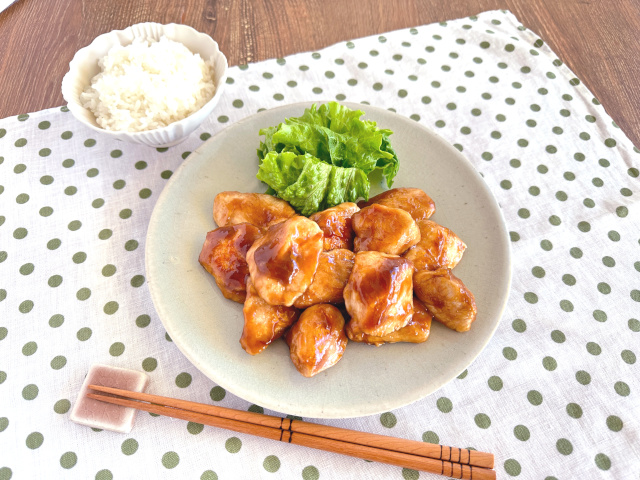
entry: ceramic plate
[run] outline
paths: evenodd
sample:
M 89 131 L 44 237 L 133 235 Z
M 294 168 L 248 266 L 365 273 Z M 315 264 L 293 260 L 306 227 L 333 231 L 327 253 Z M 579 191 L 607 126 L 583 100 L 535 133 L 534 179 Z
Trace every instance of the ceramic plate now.
M 423 344 L 390 344 L 377 347 L 350 342 L 341 361 L 335 366 L 311 378 L 304 378 L 293 366 L 284 340 L 278 340 L 257 356 L 246 354 L 239 343 L 243 325 L 242 305 L 224 298 L 210 275 L 197 262 L 207 232 L 216 228 L 212 215 L 213 198 L 221 191 L 264 192 L 267 188 L 256 179 L 260 128 L 276 125 L 288 117 L 300 116 L 309 104 L 294 104 L 261 112 L 234 124 L 210 139 L 190 155 L 175 172 L 160 196 L 151 218 L 146 244 L 146 267 L 148 283 L 158 315 L 175 344 L 192 363 L 209 378 L 235 395 L 268 409 L 309 418 L 343 418 L 376 414 L 404 406 L 431 394 L 461 373 L 486 346 L 498 325 L 507 301 L 511 278 L 509 238 L 500 209 L 482 178 L 465 158 L 445 140 L 416 122 L 389 111 L 365 105 L 345 103 L 348 107 L 365 111 L 364 118 L 376 121 L 379 127 L 394 131 L 390 139 L 400 161 L 400 169 L 393 186 L 423 188 L 436 202 L 436 212 L 432 219 L 456 232 L 469 247 L 454 272 L 475 295 L 479 315 L 468 333 L 457 333 L 434 322 L 429 340 Z M 371 196 L 385 190 L 379 178 L 372 183 Z

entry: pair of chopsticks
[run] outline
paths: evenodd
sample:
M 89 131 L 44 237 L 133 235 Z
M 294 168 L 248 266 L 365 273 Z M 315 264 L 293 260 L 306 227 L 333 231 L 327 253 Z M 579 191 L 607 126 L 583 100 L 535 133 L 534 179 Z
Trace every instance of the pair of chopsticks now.
M 356 431 L 238 410 L 103 386 L 89 385 L 89 389 L 107 394 L 87 393 L 87 397 L 104 402 L 134 408 L 161 415 L 289 443 L 364 459 L 466 480 L 495 480 L 494 454 Z

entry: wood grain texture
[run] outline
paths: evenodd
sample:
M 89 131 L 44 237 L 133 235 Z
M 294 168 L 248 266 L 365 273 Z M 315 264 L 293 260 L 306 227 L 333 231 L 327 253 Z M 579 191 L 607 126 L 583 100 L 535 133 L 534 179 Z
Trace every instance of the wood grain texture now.
M 219 407 L 118 389 L 102 386 L 90 385 L 89 389 L 112 393 L 119 396 L 86 393 L 86 397 L 91 399 L 197 423 L 293 444 L 354 457 L 457 478 L 465 480 L 496 480 L 496 472 L 489 468 L 475 467 L 471 465 L 431 458 L 395 450 L 389 445 L 385 448 L 378 448 L 367 444 L 351 443 L 345 438 L 339 439 L 323 437 L 291 430 L 286 424 L 272 427 L 261 421 L 252 424 L 254 417 L 262 415 L 249 412 L 235 411 Z M 375 438 L 381 436 L 351 431 L 355 438 L 368 436 Z M 297 422 L 319 430 L 322 426 L 301 422 Z M 387 437 L 388 441 L 403 443 L 402 439 Z M 146 402 L 135 401 L 130 398 L 142 399 Z M 493 455 L 488 454 L 491 458 L 491 466 L 493 466 Z M 275 420 L 286 421 L 275 417 L 268 417 Z M 211 410 L 215 414 L 208 414 L 206 410 Z M 324 427 L 331 432 L 333 427 Z M 218 412 L 226 416 L 216 416 Z M 419 443 L 404 440 L 408 443 Z M 295 422 L 289 422 L 290 427 Z
M 463 17 L 494 9 L 509 9 L 526 26 L 536 32 L 601 101 L 607 111 L 636 145 L 640 144 L 640 3 L 636 0 L 459 0 L 452 2 L 437 0 L 185 0 L 139 0 L 135 2 L 75 0 L 20 0 L 0 14 L 0 118 L 39 110 L 64 104 L 59 87 L 75 52 L 92 41 L 97 35 L 144 21 L 184 23 L 210 35 L 217 40 L 232 66 L 301 52 L 317 50 L 341 41 L 403 28 Z
M 479 451 L 428 443 L 346 429 L 252 412 L 248 412 L 145 393 L 125 390 L 102 385 L 89 385 L 89 389 L 97 392 L 120 396 L 126 399 L 150 403 L 154 406 L 170 407 L 207 416 L 211 416 L 264 427 L 286 430 L 290 433 L 297 433 L 393 451 L 423 457 L 491 469 L 494 468 L 495 459 L 493 454 Z M 135 408 L 143 408 L 145 404 L 131 404 Z

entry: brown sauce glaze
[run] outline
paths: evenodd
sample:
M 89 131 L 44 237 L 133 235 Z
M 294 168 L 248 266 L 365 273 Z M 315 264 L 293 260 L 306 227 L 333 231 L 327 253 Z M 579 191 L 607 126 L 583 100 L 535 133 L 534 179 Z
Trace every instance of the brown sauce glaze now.
M 433 315 L 434 319 L 448 327 L 459 332 L 468 331 L 475 320 L 477 315 L 477 309 L 474 296 L 461 280 L 452 273 L 449 268 L 430 271 L 426 270 L 417 271 L 414 275 L 414 286 L 416 295 Z
M 309 218 L 317 223 L 323 232 L 324 236 L 324 250 L 345 249 L 353 250 L 353 241 L 354 233 L 352 227 L 352 217 L 360 208 L 354 203 L 347 202 L 317 213 L 310 216 Z
M 425 220 L 432 216 L 435 212 L 435 203 L 423 190 L 416 188 L 394 188 L 371 198 L 367 201 L 358 202 L 359 208 L 364 208 L 373 204 L 378 204 L 401 209 L 407 211 L 416 220 Z
M 343 291 L 346 286 L 353 268 L 355 255 L 352 251 L 345 249 L 335 249 L 330 251 L 323 251 L 320 256 L 318 266 L 312 282 L 304 293 L 294 301 L 294 306 L 298 308 L 306 308 L 316 304 L 339 304 L 344 302 Z
M 413 269 L 412 262 L 401 257 L 375 252 L 361 252 L 356 255 L 354 267 L 344 292 L 345 305 L 352 318 L 353 328 L 368 334 L 382 336 L 406 325 L 409 321 L 413 313 L 413 285 L 412 281 Z
M 341 313 L 336 307 L 326 304 L 319 304 L 306 309 L 295 324 L 287 331 L 285 338 L 290 348 L 290 357 L 295 366 L 304 377 L 311 377 L 336 364 L 342 357 L 348 340 L 344 331 L 344 318 Z
M 268 302 L 274 305 L 284 305 L 291 306 L 295 300 L 308 288 L 312 281 L 318 265 L 323 246 L 322 237 L 322 232 L 317 224 L 302 216 L 295 216 L 283 222 L 270 227 L 266 234 L 253 245 L 247 254 L 247 260 L 253 282 L 260 295 Z
M 299 311 L 293 307 L 277 306 L 270 305 L 259 296 L 255 288 L 249 278 L 247 286 L 246 300 L 243 307 L 244 323 L 243 331 L 240 339 L 240 343 L 243 349 L 251 355 L 255 355 L 261 352 L 271 343 L 282 336 L 287 328 L 297 320 L 299 315 Z
M 262 234 L 260 229 L 250 224 L 244 223 L 220 228 L 208 232 L 199 257 L 199 262 L 213 277 L 225 297 L 240 303 L 244 302 L 246 294 L 246 281 L 249 277 L 249 269 L 246 260 L 246 252 Z
M 372 274 L 360 277 L 355 283 L 354 287 L 357 291 L 363 304 L 367 304 L 373 307 L 370 311 L 370 315 L 361 321 L 361 326 L 370 329 L 377 327 L 384 318 L 387 311 L 392 305 L 398 307 L 397 314 L 399 315 L 412 313 L 412 306 L 408 304 L 403 304 L 399 302 L 403 287 L 401 276 L 404 270 L 403 266 L 389 259 L 386 259 L 378 272 L 372 272 Z
M 214 219 L 219 226 L 224 226 L 242 223 L 249 223 L 262 228 L 266 228 L 276 223 L 281 222 L 296 214 L 293 208 L 285 201 L 267 194 L 251 193 L 245 193 L 230 191 L 218 193 L 214 199 L 213 212 Z
M 378 336 L 368 335 L 360 331 L 355 331 L 351 328 L 351 324 L 347 324 L 346 332 L 349 339 L 353 341 L 365 343 L 372 345 L 379 346 L 385 343 L 395 343 L 399 342 L 418 343 L 423 343 L 429 338 L 433 315 L 429 312 L 421 301 L 414 297 L 413 301 L 414 308 L 414 312 L 408 324 L 401 328 L 393 332 L 383 336 Z
M 430 270 L 434 270 L 445 267 L 453 269 L 461 259 L 466 248 L 466 244 L 451 230 L 430 220 L 416 220 L 421 236 L 420 241 L 403 254 L 404 257 L 412 260 L 416 271 L 425 269 Z
M 290 255 L 290 261 L 283 261 L 287 254 L 281 251 L 283 246 L 281 240 L 276 234 L 272 234 L 255 250 L 254 257 L 257 268 L 259 272 L 277 280 L 283 284 L 289 284 L 293 276 L 298 270 L 298 265 L 292 255 Z
M 261 272 L 269 275 L 283 284 L 288 284 L 292 282 L 294 276 L 301 271 L 315 271 L 318 262 L 314 255 L 309 255 L 309 246 L 317 242 L 316 236 L 309 237 L 301 234 L 298 228 L 295 228 L 290 236 L 291 242 L 287 245 L 288 251 L 283 250 L 282 240 L 279 236 L 275 235 L 255 250 L 254 257 L 258 268 Z M 277 225 L 271 228 L 277 228 Z
M 354 214 L 352 218 L 352 226 L 355 234 L 354 245 L 354 251 L 377 251 L 394 255 L 400 255 L 420 241 L 420 232 L 416 223 L 409 213 L 401 209 L 377 204 L 373 204 Z

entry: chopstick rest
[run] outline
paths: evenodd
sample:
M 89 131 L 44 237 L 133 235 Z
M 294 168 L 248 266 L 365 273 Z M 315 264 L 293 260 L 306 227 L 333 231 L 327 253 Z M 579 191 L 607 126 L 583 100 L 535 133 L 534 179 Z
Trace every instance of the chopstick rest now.
M 104 403 L 87 397 L 88 385 L 101 385 L 115 387 L 136 392 L 144 392 L 149 382 L 149 376 L 142 372 L 104 365 L 97 364 L 90 367 L 79 393 L 70 416 L 71 421 L 86 426 L 122 433 L 129 433 L 132 429 L 137 409 Z
M 492 453 L 480 452 L 349 430 L 250 412 L 229 409 L 222 407 L 96 385 L 89 385 L 89 389 L 99 393 L 86 393 L 89 398 L 116 405 L 135 408 L 153 413 L 280 441 L 355 457 L 429 472 L 465 480 L 495 480 L 494 457 Z

